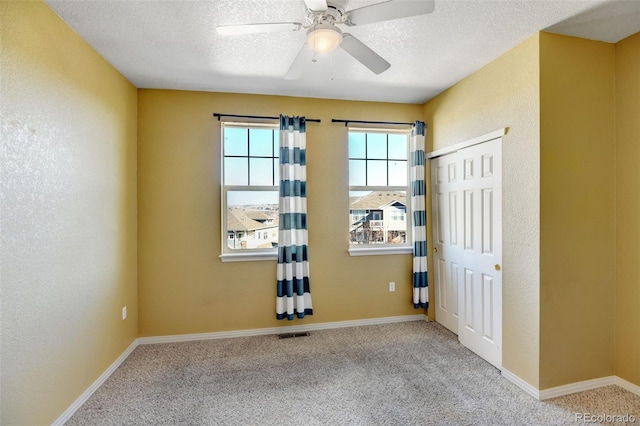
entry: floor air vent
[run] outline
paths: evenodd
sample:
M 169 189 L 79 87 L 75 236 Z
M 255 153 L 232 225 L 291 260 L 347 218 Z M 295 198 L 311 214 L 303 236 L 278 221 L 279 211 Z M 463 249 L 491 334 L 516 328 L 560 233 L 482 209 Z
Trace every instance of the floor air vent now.
M 289 333 L 279 334 L 279 339 L 283 339 L 300 337 L 304 337 L 309 336 L 309 333 L 307 332 L 301 332 L 297 333 Z

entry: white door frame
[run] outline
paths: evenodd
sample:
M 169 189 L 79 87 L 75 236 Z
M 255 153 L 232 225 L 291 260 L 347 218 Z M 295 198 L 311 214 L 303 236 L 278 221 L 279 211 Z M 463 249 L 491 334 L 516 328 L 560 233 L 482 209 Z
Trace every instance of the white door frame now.
M 507 128 L 502 128 L 486 134 L 463 142 L 456 144 L 434 151 L 425 154 L 426 159 L 430 159 L 458 151 L 465 148 L 499 138 L 507 134 Z

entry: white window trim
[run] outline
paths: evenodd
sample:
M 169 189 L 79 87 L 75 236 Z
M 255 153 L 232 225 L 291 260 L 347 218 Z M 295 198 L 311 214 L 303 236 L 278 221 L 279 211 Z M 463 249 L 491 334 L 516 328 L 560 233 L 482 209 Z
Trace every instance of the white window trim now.
M 411 177 L 410 154 L 410 130 L 400 129 L 376 128 L 369 128 L 350 126 L 347 131 L 377 133 L 402 134 L 407 136 L 407 187 L 389 186 L 384 187 L 376 186 L 348 186 L 349 192 L 354 191 L 374 191 L 378 190 L 391 191 L 405 191 L 406 206 L 405 218 L 407 225 L 406 237 L 407 242 L 401 245 L 395 244 L 373 244 L 353 245 L 349 244 L 348 252 L 350 256 L 390 255 L 413 253 L 413 242 L 411 233 L 412 227 L 412 220 L 410 212 L 411 194 L 411 188 L 410 181 Z
M 242 252 L 224 253 L 218 256 L 222 262 L 254 261 L 266 261 L 277 260 L 278 256 L 277 249 L 271 249 L 271 252 L 262 251 Z
M 385 245 L 378 247 L 350 247 L 348 251 L 350 256 L 358 256 L 381 255 L 413 254 L 413 245 Z
M 278 254 L 277 248 L 252 249 L 233 249 L 227 246 L 228 232 L 226 222 L 227 212 L 227 204 L 226 200 L 228 191 L 240 190 L 263 191 L 279 191 L 279 185 L 273 186 L 264 186 L 224 185 L 224 127 L 257 128 L 270 128 L 276 130 L 277 134 L 278 125 L 267 123 L 257 123 L 235 122 L 223 121 L 221 124 L 221 142 L 220 146 L 221 154 L 221 175 L 220 179 L 223 184 L 221 187 L 221 235 L 227 237 L 221 238 L 221 253 L 218 257 L 223 262 L 252 261 L 277 260 Z

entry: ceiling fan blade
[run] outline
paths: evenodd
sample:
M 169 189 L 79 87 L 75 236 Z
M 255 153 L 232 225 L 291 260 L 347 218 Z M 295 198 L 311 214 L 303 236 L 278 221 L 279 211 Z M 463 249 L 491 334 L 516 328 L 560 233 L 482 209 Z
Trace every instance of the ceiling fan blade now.
M 392 20 L 409 17 L 427 14 L 433 12 L 435 7 L 434 0 L 408 0 L 404 1 L 390 0 L 345 12 L 346 18 L 346 24 L 351 26 L 360 25 L 364 25 L 377 22 Z
M 308 9 L 312 11 L 326 11 L 328 8 L 326 0 L 304 0 L 307 8 Z
M 340 47 L 357 60 L 376 74 L 379 74 L 387 70 L 392 65 L 359 40 L 348 33 L 343 33 L 343 40 Z
M 285 80 L 294 80 L 299 78 L 303 73 L 312 61 L 313 55 L 313 51 L 309 45 L 305 42 L 292 63 L 284 77 Z
M 259 23 L 253 24 L 231 25 L 222 25 L 217 27 L 216 29 L 219 34 L 226 35 L 250 34 L 259 33 L 286 32 L 299 31 L 302 27 L 302 23 L 289 22 L 287 23 Z

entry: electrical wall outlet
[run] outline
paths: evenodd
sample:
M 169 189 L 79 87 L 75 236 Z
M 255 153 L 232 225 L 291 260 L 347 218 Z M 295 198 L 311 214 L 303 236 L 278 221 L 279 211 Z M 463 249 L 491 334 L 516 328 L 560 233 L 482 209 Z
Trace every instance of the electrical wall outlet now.
M 395 290 L 395 282 L 389 282 L 389 290 L 390 292 L 394 292 Z
M 127 308 L 125 305 L 122 309 L 122 320 L 125 320 L 127 316 Z

